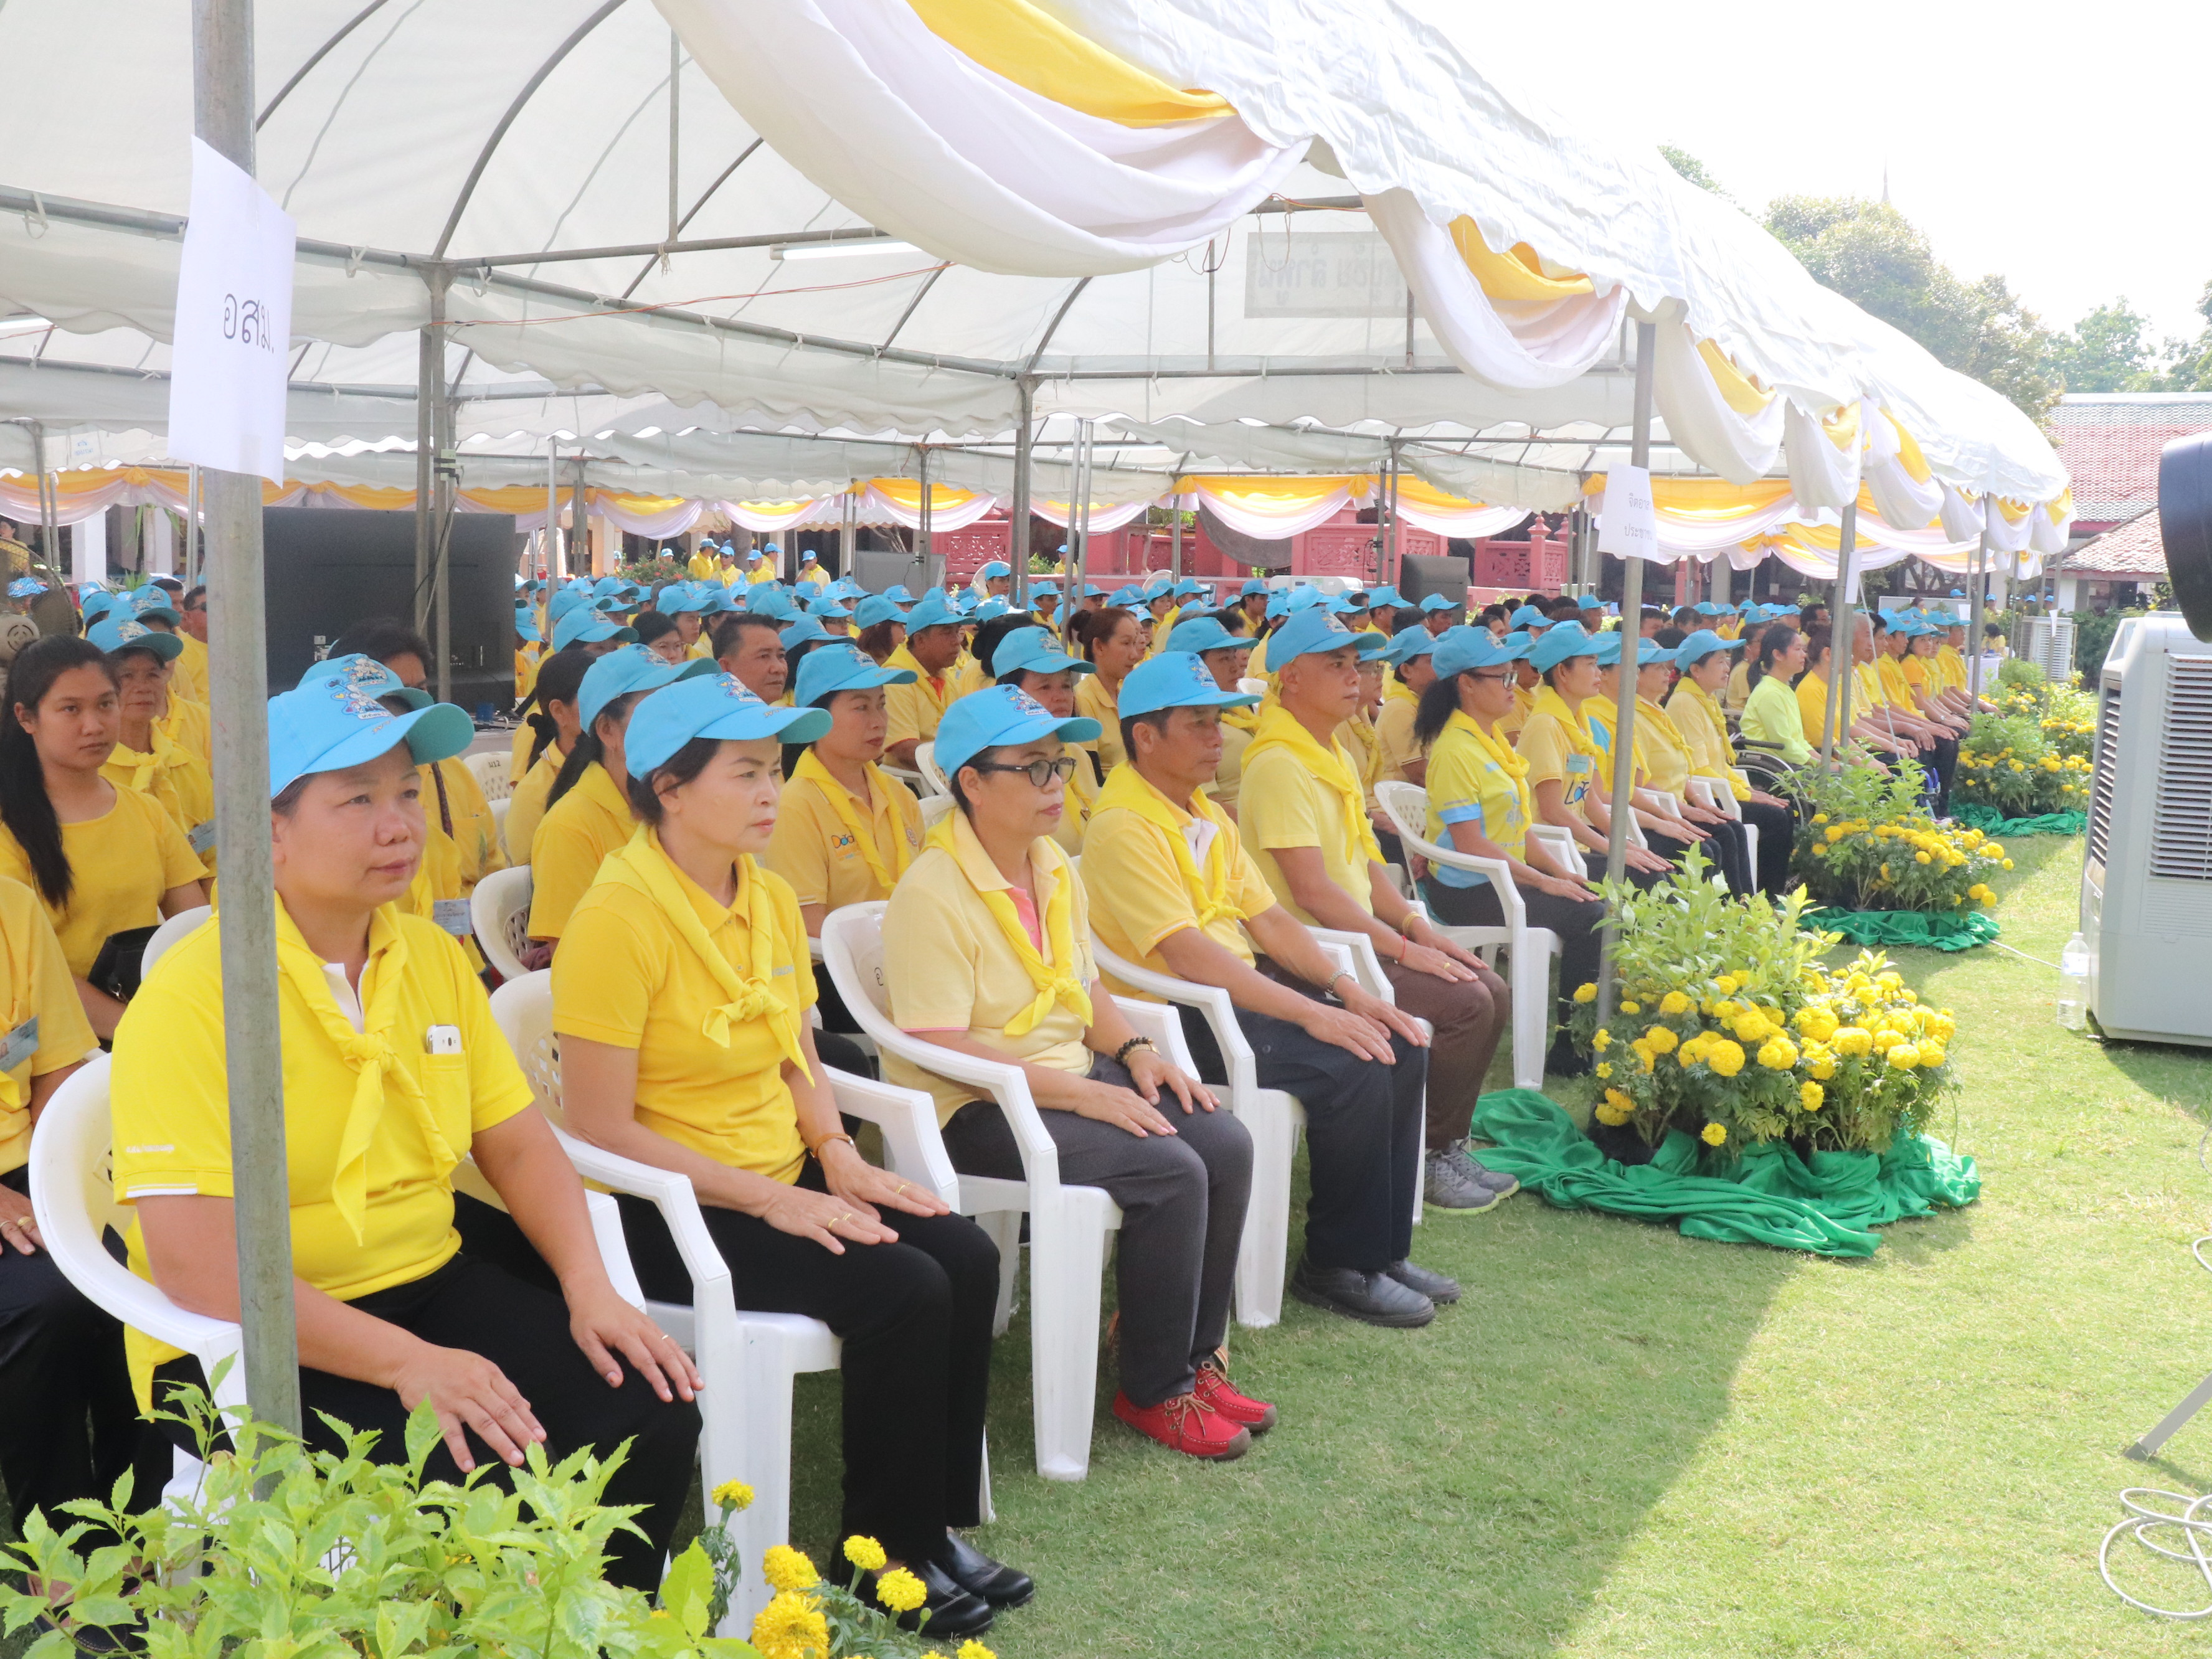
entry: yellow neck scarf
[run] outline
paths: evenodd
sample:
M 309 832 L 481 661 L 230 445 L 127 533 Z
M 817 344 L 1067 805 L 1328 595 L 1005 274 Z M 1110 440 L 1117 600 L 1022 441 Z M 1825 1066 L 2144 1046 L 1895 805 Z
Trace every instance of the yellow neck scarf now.
M 1686 675 L 1679 681 L 1679 686 L 1701 711 L 1717 738 L 1725 764 L 1733 767 L 1737 758 L 1723 711 L 1710 692 L 1692 678 Z
M 1201 789 L 1194 794 L 1193 815 L 1214 823 L 1217 832 L 1209 845 L 1206 869 L 1201 874 L 1172 805 L 1131 765 L 1115 768 L 1101 793 L 1093 814 L 1117 808 L 1129 810 L 1161 831 L 1168 841 L 1201 931 L 1220 920 L 1244 922 L 1247 915 L 1227 899 L 1231 863 L 1228 848 L 1237 838 L 1237 828 Z
M 1640 748 L 1647 732 L 1657 743 L 1664 745 L 1681 757 L 1686 765 L 1694 772 L 1694 758 L 1688 744 L 1672 719 L 1659 704 L 1650 699 L 1639 696 L 1637 704 L 1644 717 L 1638 721 L 1637 743 Z
M 1024 1036 L 1049 1014 L 1055 1004 L 1064 1006 L 1088 1028 L 1094 1018 L 1087 987 L 1079 978 L 1072 921 L 1073 875 L 1061 858 L 1057 865 L 1054 890 L 1046 907 L 1042 929 L 1052 959 L 1040 956 L 1006 890 L 970 884 L 1023 966 L 1037 994 L 1032 1003 L 1001 1028 L 1007 1037 Z M 943 817 L 924 839 L 927 845 L 944 849 L 966 877 L 956 842 L 956 826 L 965 826 L 965 816 L 956 811 Z M 1038 858 L 1037 847 L 1057 846 L 1048 840 L 1032 843 L 1031 862 Z M 987 857 L 978 846 L 975 856 Z
M 1508 743 L 1498 738 L 1462 710 L 1455 711 L 1447 722 L 1446 731 L 1462 730 L 1472 738 L 1499 769 L 1518 782 L 1526 778 L 1530 763 Z
M 893 860 L 896 869 L 887 868 L 870 824 L 860 817 L 856 799 L 819 760 L 811 746 L 804 750 L 793 773 L 794 779 L 806 779 L 819 788 L 848 832 L 851 834 L 878 888 L 886 895 L 910 865 L 912 856 L 891 790 L 899 787 L 885 776 L 873 762 L 865 765 L 869 790 L 885 802 L 892 823 Z
M 1220 711 L 1221 725 L 1249 732 L 1257 729 L 1261 710 L 1256 706 L 1250 708 L 1223 708 Z
M 1253 762 L 1272 747 L 1289 750 L 1313 775 L 1340 795 L 1346 823 L 1345 858 L 1352 869 L 1384 861 L 1368 818 L 1359 780 L 1347 757 L 1333 739 L 1325 750 L 1286 708 L 1277 703 L 1265 708 L 1243 763 L 1247 779 Z
M 916 675 L 915 684 L 941 717 L 951 700 L 952 682 L 950 678 L 933 675 L 912 655 L 905 642 L 902 642 L 887 658 L 884 665 L 886 668 L 910 670 Z
M 118 740 L 111 755 L 111 762 L 131 768 L 127 787 L 140 793 L 149 793 L 160 771 L 183 764 L 186 757 L 156 720 L 149 728 L 150 747 L 149 752 L 133 750 Z
M 1572 750 L 1590 758 L 1594 764 L 1606 758 L 1606 751 L 1595 742 L 1583 720 L 1577 712 L 1570 708 L 1556 690 L 1548 684 L 1540 684 L 1534 694 L 1530 710 L 1530 719 L 1547 714 L 1558 720 L 1565 730 Z
M 442 1181 L 461 1158 L 441 1131 L 419 1081 L 401 1062 L 392 1042 L 402 988 L 407 979 L 409 955 L 404 934 L 389 915 L 370 924 L 384 935 L 381 949 L 374 948 L 362 975 L 364 1030 L 356 1032 L 335 1002 L 321 959 L 307 945 L 294 926 L 279 925 L 276 941 L 278 968 L 356 1078 L 341 1133 L 331 1202 L 357 1242 L 365 1243 L 369 1149 L 391 1096 L 395 1092 L 423 1136 L 436 1174 Z
M 675 867 L 650 826 L 641 826 L 631 841 L 604 861 L 598 879 L 621 883 L 653 898 L 676 934 L 706 965 L 726 1000 L 709 1008 L 701 1025 L 703 1034 L 720 1047 L 728 1048 L 732 1027 L 764 1018 L 785 1058 L 812 1080 L 801 1039 L 800 1014 L 796 1002 L 780 994 L 774 985 L 777 928 L 763 892 L 760 870 L 750 854 L 738 860 L 738 901 L 749 932 L 749 971 L 742 976 L 713 941 Z

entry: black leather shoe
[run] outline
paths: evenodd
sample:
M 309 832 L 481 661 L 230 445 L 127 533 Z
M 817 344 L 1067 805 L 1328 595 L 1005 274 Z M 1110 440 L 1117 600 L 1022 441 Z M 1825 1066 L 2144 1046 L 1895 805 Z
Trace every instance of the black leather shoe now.
M 997 1608 L 1017 1607 L 1033 1599 L 1036 1587 L 1031 1577 L 984 1554 L 957 1532 L 948 1531 L 945 1548 L 935 1561 L 957 1584 Z
M 1444 1274 L 1422 1267 L 1407 1260 L 1401 1260 L 1387 1269 L 1389 1276 L 1396 1282 L 1423 1295 L 1434 1304 L 1445 1306 L 1461 1300 L 1463 1290 L 1457 1281 Z
M 1290 1281 L 1290 1290 L 1296 1299 L 1334 1313 L 1376 1326 L 1400 1328 L 1424 1327 L 1436 1317 L 1433 1301 L 1386 1273 L 1366 1273 L 1350 1268 L 1320 1269 L 1302 1258 Z
M 930 1560 L 908 1564 L 908 1570 L 921 1581 L 927 1595 L 921 1609 L 893 1615 L 899 1627 L 908 1632 L 925 1631 L 932 1639 L 960 1638 L 976 1635 L 989 1628 L 995 1616 L 991 1605 L 953 1580 L 943 1567 Z M 874 1581 L 881 1575 L 872 1575 L 866 1598 L 882 1612 L 891 1613 L 876 1600 Z M 926 1626 L 921 1617 L 924 1612 L 928 1614 Z

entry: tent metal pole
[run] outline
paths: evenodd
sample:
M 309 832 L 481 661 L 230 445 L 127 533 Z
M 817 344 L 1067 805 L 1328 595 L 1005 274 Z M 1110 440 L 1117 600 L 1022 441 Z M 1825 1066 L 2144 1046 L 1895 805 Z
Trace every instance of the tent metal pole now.
M 1026 611 L 1030 581 L 1028 571 L 1034 459 L 1034 378 L 1024 376 L 1017 384 L 1018 408 L 1012 494 L 1010 507 L 1008 562 L 1012 574 L 1009 598 L 1013 611 Z
M 1857 504 L 1855 499 L 1845 505 L 1841 513 L 1836 603 L 1832 614 L 1829 696 L 1826 699 L 1820 748 L 1824 766 L 1832 762 L 1835 746 L 1839 738 L 1848 738 L 1848 718 L 1843 714 L 1844 699 L 1837 690 L 1838 659 L 1834 641 L 1839 637 L 1855 645 L 1856 601 L 1845 596 L 1853 593 L 1853 567 L 1856 557 L 1856 526 Z M 1848 611 L 1851 626 L 1847 631 L 1841 626 Z M 1847 662 L 1844 675 L 1848 680 L 1850 665 Z M 1848 647 L 1843 654 L 1848 659 L 1853 655 Z
M 439 386 L 432 427 L 436 447 L 433 471 L 435 514 L 434 598 L 436 623 L 434 645 L 437 659 L 434 675 L 435 694 L 440 702 L 451 702 L 451 542 L 457 502 L 458 456 L 454 445 L 453 400 L 444 374 L 443 328 L 439 329 Z
M 580 448 L 575 461 L 575 475 L 572 485 L 569 533 L 568 544 L 569 574 L 592 574 L 586 487 L 586 458 Z
M 848 488 L 841 494 L 840 550 L 841 573 L 848 579 L 856 579 L 858 499 Z
M 435 411 L 443 387 L 442 320 L 444 287 L 435 267 L 425 272 L 431 320 L 418 332 L 415 523 L 415 554 L 412 625 L 419 634 L 428 623 L 431 594 L 434 533 L 434 469 L 437 432 Z
M 1071 505 L 1071 520 L 1075 528 L 1073 554 L 1076 584 L 1088 586 L 1090 580 L 1089 550 L 1091 484 L 1094 465 L 1095 422 L 1088 417 L 1079 420 L 1077 443 L 1077 493 Z M 1080 603 L 1072 603 L 1070 611 L 1081 608 Z
M 58 551 L 58 503 L 49 485 L 44 422 L 33 420 L 27 423 L 34 457 L 34 471 L 37 482 L 40 529 L 40 558 L 43 565 L 58 583 L 64 579 Z
M 1638 646 L 1640 642 L 1644 560 L 1626 558 L 1620 620 L 1621 648 L 1613 751 L 1613 770 L 1607 863 L 1607 881 L 1619 884 L 1624 878 L 1635 774 L 1634 747 Z M 1632 465 L 1648 468 L 1653 412 L 1656 324 L 1640 321 L 1637 324 Z M 1610 1019 L 1614 1006 L 1613 961 L 1618 942 L 1617 926 L 1609 910 L 1601 934 L 1597 1005 L 1601 1024 Z
M 222 850 L 225 902 L 220 938 L 237 1262 L 247 1399 L 253 1415 L 297 1434 L 301 1427 L 278 1004 L 275 897 L 270 840 L 261 480 L 210 469 L 203 483 L 210 532 L 210 647 L 217 843 Z M 252 0 L 195 0 L 192 8 L 195 131 L 203 140 L 250 174 L 254 171 Z
M 188 588 L 204 583 L 204 563 L 200 547 L 199 521 L 201 507 L 201 477 L 197 463 L 188 465 L 185 519 L 185 566 Z
M 1984 648 L 1982 634 L 1986 562 L 1990 549 L 1988 516 L 1991 509 L 1992 498 L 1985 495 L 1981 503 L 1984 521 L 1976 551 L 1971 587 L 1968 662 L 1970 698 L 1978 702 L 1982 695 Z
M 550 586 L 561 577 L 561 562 L 557 552 L 559 528 L 558 440 L 549 438 L 548 468 L 546 481 L 546 520 L 541 544 L 545 576 Z
M 929 449 L 926 444 L 917 446 L 919 485 L 916 552 L 921 562 L 922 579 L 926 583 L 929 579 L 928 560 L 933 550 L 933 488 L 930 477 Z

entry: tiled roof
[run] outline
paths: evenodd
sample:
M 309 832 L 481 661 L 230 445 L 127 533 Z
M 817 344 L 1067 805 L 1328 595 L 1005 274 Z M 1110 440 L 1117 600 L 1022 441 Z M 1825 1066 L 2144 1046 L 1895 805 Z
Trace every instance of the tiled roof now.
M 2212 394 L 2196 393 L 2069 394 L 2051 410 L 2050 423 L 2061 460 L 2071 476 L 2077 521 L 2084 525 L 2118 524 L 2156 505 L 2158 460 L 2164 445 L 2172 439 L 2212 428 Z
M 2166 580 L 2168 572 L 2159 513 L 2154 507 L 2072 550 L 2055 567 L 2059 574 L 2118 580 Z

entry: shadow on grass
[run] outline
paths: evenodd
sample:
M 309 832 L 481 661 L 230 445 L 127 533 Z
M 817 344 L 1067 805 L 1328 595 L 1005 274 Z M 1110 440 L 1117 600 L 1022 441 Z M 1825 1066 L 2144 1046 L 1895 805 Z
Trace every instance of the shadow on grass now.
M 1034 1472 L 1026 1319 L 996 1346 L 990 1429 L 998 1521 L 980 1536 L 984 1548 L 1037 1575 L 1037 1602 L 1002 1619 L 989 1641 L 1005 1656 L 1215 1651 L 1245 1656 L 1542 1655 L 1564 1642 L 1701 1442 L 1727 1414 L 1736 1369 L 1779 1287 L 1803 1264 L 1785 1253 L 1693 1243 L 1659 1226 L 1551 1209 L 1526 1194 L 1484 1216 L 1433 1218 L 1415 1231 L 1414 1258 L 1462 1279 L 1467 1299 L 1422 1332 L 1376 1331 L 1287 1302 L 1283 1324 L 1261 1332 L 1231 1328 L 1237 1381 L 1281 1407 L 1282 1425 L 1232 1465 L 1200 1465 L 1143 1442 L 1110 1417 L 1111 1364 L 1102 1359 L 1091 1474 L 1078 1486 L 1044 1482 Z M 800 1378 L 794 1462 L 794 1538 L 824 1560 L 836 1521 L 838 1383 Z

